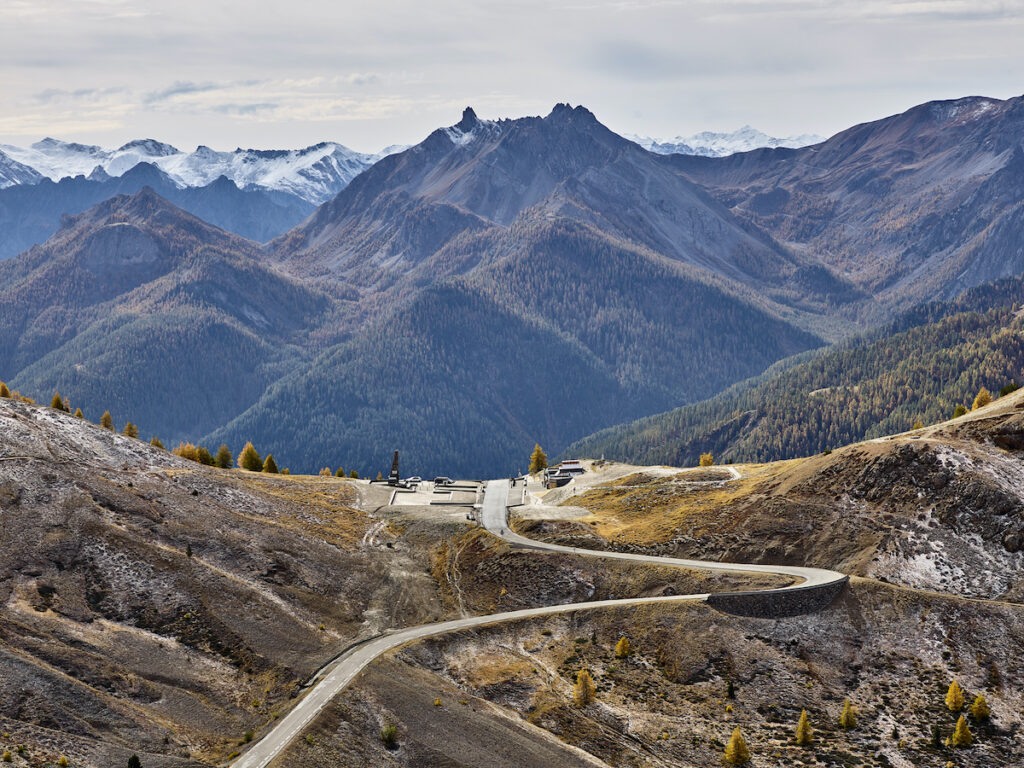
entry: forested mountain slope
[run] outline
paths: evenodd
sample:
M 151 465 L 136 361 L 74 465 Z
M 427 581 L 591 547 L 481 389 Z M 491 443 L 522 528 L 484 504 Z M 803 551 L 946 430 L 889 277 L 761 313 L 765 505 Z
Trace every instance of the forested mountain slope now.
M 195 437 L 231 419 L 303 355 L 297 344 L 303 330 L 330 308 L 327 297 L 278 274 L 263 264 L 254 245 L 206 224 L 171 205 L 147 188 L 135 195 L 116 197 L 69 221 L 47 244 L 17 259 L 0 263 L 0 370 L 4 379 L 25 392 L 48 395 L 58 388 L 95 418 L 106 408 L 165 438 Z
M 257 241 L 269 240 L 299 223 L 313 211 L 314 205 L 286 192 L 255 189 L 242 190 L 224 176 L 201 186 L 180 188 L 164 173 L 152 165 L 141 163 L 119 177 L 85 177 L 65 178 L 56 183 L 46 179 L 33 184 L 24 184 L 0 189 L 0 259 L 11 258 L 37 244 L 41 244 L 58 231 L 64 216 L 78 214 L 117 195 L 135 193 L 148 186 L 172 203 L 213 225 Z
M 778 240 L 816 257 L 874 295 L 889 312 L 908 303 L 938 297 L 950 298 L 965 288 L 1024 272 L 1022 204 L 1024 200 L 1024 96 L 1006 100 L 972 97 L 948 101 L 929 102 L 892 117 L 852 127 L 818 145 L 797 149 L 756 150 L 723 158 L 670 157 L 676 168 L 712 193 L 738 215 L 770 233 Z
M 740 370 L 756 374 L 780 357 L 819 345 L 821 341 L 719 284 L 704 272 L 623 244 L 582 225 L 563 221 L 542 223 L 493 242 L 497 250 L 514 249 L 514 253 L 467 276 L 436 283 L 270 389 L 257 405 L 208 439 L 211 444 L 240 442 L 255 434 L 300 467 L 311 468 L 342 450 L 382 465 L 395 448 L 422 474 L 450 472 L 474 474 L 518 471 L 536 439 L 561 448 L 575 435 L 658 409 L 659 405 L 708 396 L 729 384 Z M 751 336 L 751 328 L 760 329 L 764 337 Z
M 717 461 L 765 461 L 809 455 L 860 440 L 910 429 L 916 421 L 927 425 L 950 417 L 957 404 L 969 406 L 982 386 L 996 392 L 1005 385 L 1024 381 L 1024 321 L 1018 308 L 1024 300 L 1024 280 L 1018 278 L 971 290 L 954 302 L 924 305 L 882 329 L 791 362 L 785 361 L 763 376 L 706 401 L 606 430 L 571 445 L 566 453 L 613 458 L 639 463 L 695 464 L 702 452 L 712 452 Z

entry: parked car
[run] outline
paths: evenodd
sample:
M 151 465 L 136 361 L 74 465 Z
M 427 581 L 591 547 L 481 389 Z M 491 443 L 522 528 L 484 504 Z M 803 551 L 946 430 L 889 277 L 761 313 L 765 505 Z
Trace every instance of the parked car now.
M 415 476 L 406 478 L 406 482 L 412 484 L 417 483 L 421 483 L 423 479 L 419 476 Z
M 446 486 L 454 484 L 454 480 L 449 477 L 445 476 L 439 476 L 434 478 L 434 482 L 435 486 Z

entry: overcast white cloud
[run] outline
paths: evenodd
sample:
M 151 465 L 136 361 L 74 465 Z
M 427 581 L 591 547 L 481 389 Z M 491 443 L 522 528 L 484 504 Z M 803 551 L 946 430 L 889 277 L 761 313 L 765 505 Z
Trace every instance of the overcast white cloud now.
M 545 114 L 557 100 L 585 104 L 615 130 L 665 137 L 706 129 L 730 130 L 749 123 L 776 135 L 811 132 L 827 135 L 852 124 L 890 114 L 926 100 L 976 94 L 1005 97 L 1024 93 L 1024 0 L 914 0 L 843 2 L 836 0 L 507 0 L 500 2 L 381 0 L 375 2 L 218 0 L 2 0 L 0 16 L 0 143 L 26 143 L 47 135 L 105 145 L 148 136 L 190 149 L 200 142 L 219 148 L 296 146 L 332 139 L 362 150 L 418 141 L 436 126 L 456 122 L 463 105 L 472 104 L 483 117 Z

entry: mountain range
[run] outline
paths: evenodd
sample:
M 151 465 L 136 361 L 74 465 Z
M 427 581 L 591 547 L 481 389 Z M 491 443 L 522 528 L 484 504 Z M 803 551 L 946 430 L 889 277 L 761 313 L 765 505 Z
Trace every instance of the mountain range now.
M 712 157 L 721 157 L 762 148 L 798 148 L 823 142 L 825 138 L 814 134 L 804 134 L 783 138 L 773 137 L 748 125 L 732 132 L 718 132 L 704 131 L 688 136 L 677 136 L 672 139 L 656 139 L 626 133 L 625 137 L 657 154 L 679 154 Z
M 34 183 L 44 177 L 54 181 L 81 176 L 100 181 L 125 174 L 142 162 L 160 168 L 178 187 L 202 187 L 224 175 L 242 189 L 254 188 L 289 193 L 316 205 L 336 195 L 349 181 L 380 158 L 404 147 L 390 147 L 377 154 L 358 153 L 334 142 L 324 142 L 298 150 L 260 150 L 239 148 L 233 151 L 216 151 L 204 145 L 189 153 L 153 139 L 134 140 L 114 149 L 46 138 L 26 148 L 0 144 L 0 187 L 21 183 Z M 32 176 L 25 168 L 36 173 Z
M 342 464 L 362 471 L 383 467 L 395 447 L 416 471 L 475 475 L 517 471 L 535 440 L 556 452 L 590 432 L 712 396 L 784 359 L 889 319 L 926 297 L 947 296 L 1020 269 L 1012 251 L 1023 192 L 1019 189 L 1021 99 L 933 102 L 799 149 L 767 148 L 721 158 L 655 154 L 608 130 L 585 108 L 559 104 L 547 116 L 488 121 L 467 109 L 458 123 L 435 131 L 418 145 L 380 159 L 304 220 L 263 246 L 212 227 L 163 198 L 152 185 L 69 218 L 48 243 L 0 266 L 0 377 L 27 392 L 62 391 L 93 418 L 106 408 L 167 440 L 190 439 L 237 446 L 249 439 L 298 471 Z M 970 217 L 960 231 L 947 222 L 950 216 Z

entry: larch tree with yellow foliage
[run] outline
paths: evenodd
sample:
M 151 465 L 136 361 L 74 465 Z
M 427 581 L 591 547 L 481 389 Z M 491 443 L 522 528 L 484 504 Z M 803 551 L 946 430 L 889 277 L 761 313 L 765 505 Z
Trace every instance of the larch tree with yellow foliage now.
M 797 744 L 801 746 L 809 745 L 813 739 L 813 731 L 810 725 L 808 713 L 803 709 L 795 731 L 795 739 Z
M 992 402 L 992 397 L 989 391 L 984 387 L 982 387 L 977 394 L 972 405 L 972 411 L 976 410 L 989 404 Z
M 576 705 L 582 707 L 594 701 L 596 694 L 596 687 L 589 671 L 585 669 L 581 669 L 577 675 L 577 679 L 573 691 L 573 699 Z
M 724 755 L 725 762 L 730 765 L 737 766 L 746 764 L 750 759 L 750 751 L 739 727 L 734 730 L 726 747 Z
M 973 735 L 970 730 L 965 717 L 961 714 L 956 724 L 954 732 L 951 738 L 951 742 L 954 747 L 968 747 L 973 741 Z
M 978 694 L 970 708 L 970 713 L 975 722 L 981 722 L 987 720 L 990 716 L 990 710 L 986 699 L 982 694 Z
M 964 695 L 962 689 L 957 681 L 953 680 L 950 685 L 945 698 L 945 704 L 950 711 L 957 712 L 961 711 L 964 706 Z
M 535 447 L 531 455 L 529 469 L 530 474 L 535 474 L 542 471 L 548 467 L 548 461 L 545 453 L 539 444 L 535 444 Z
M 699 467 L 708 467 L 713 466 L 714 462 L 713 454 L 709 452 L 705 452 L 700 455 L 699 462 Z
M 626 637 L 622 637 L 615 646 L 615 654 L 616 658 L 623 659 L 628 657 L 632 650 L 631 644 Z
M 856 711 L 848 698 L 846 700 L 839 718 L 839 726 L 845 730 L 849 730 L 856 727 Z

